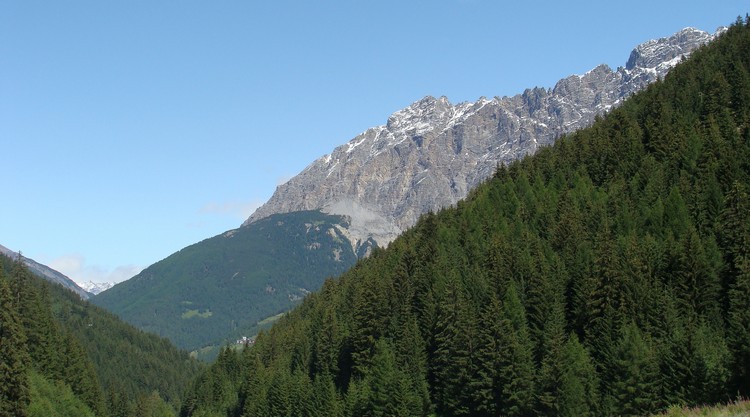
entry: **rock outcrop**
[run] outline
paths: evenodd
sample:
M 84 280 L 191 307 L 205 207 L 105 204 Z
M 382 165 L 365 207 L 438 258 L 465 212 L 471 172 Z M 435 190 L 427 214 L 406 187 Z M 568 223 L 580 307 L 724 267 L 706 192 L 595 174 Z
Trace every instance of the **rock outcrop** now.
M 550 144 L 559 136 L 589 125 L 597 115 L 608 111 L 636 92 L 662 77 L 692 51 L 717 36 L 697 29 L 687 28 L 670 37 L 646 42 L 633 50 L 625 66 L 614 70 L 603 64 L 582 75 L 573 75 L 559 81 L 552 89 L 534 88 L 512 97 L 481 98 L 475 102 L 453 104 L 445 97 L 426 97 L 393 114 L 384 125 L 371 128 L 311 164 L 299 174 L 278 187 L 271 199 L 250 216 L 243 226 L 276 213 L 319 209 L 328 213 L 350 216 L 351 222 L 349 232 L 355 242 L 364 242 L 371 239 L 384 246 L 402 231 L 414 224 L 421 214 L 454 204 L 466 196 L 469 190 L 493 174 L 497 166 L 533 153 L 541 146 Z

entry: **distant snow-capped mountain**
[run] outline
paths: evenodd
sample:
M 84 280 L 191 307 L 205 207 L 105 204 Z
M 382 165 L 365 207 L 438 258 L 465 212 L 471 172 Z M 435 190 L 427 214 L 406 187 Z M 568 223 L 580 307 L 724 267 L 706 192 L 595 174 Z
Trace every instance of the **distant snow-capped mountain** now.
M 606 65 L 600 65 L 583 75 L 573 75 L 559 81 L 552 89 L 534 88 L 512 97 L 481 98 L 477 101 L 453 104 L 445 97 L 426 97 L 393 114 L 384 125 L 371 128 L 312 163 L 299 174 L 277 188 L 270 200 L 258 209 L 244 222 L 243 227 L 272 214 L 319 209 L 329 213 L 350 216 L 351 225 L 348 231 L 352 242 L 363 242 L 371 238 L 382 245 L 388 243 L 404 230 L 414 224 L 421 214 L 454 204 L 467 195 L 468 191 L 493 174 L 499 164 L 508 163 L 551 143 L 559 136 L 589 125 L 595 117 L 620 104 L 623 100 L 665 75 L 692 51 L 711 40 L 724 30 L 712 34 L 693 28 L 687 28 L 669 37 L 643 43 L 633 50 L 625 66 L 613 70 Z
M 96 295 L 113 287 L 117 283 L 111 282 L 97 282 L 90 281 L 83 283 L 77 284 L 87 292 L 93 295 Z

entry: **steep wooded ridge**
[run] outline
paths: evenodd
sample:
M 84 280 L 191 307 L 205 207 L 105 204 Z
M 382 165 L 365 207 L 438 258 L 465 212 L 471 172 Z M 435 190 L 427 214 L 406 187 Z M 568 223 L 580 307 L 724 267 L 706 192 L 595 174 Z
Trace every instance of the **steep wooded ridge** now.
M 180 347 L 192 350 L 246 336 L 254 336 L 263 320 L 293 307 L 307 292 L 319 289 L 326 277 L 340 274 L 378 243 L 383 247 L 425 212 L 447 206 L 466 196 L 468 190 L 492 174 L 498 163 L 514 160 L 552 142 L 559 135 L 590 123 L 597 113 L 604 112 L 664 74 L 699 45 L 709 41 L 714 36 L 696 29 L 685 29 L 669 37 L 647 42 L 634 49 L 626 66 L 613 71 L 602 65 L 584 75 L 567 77 L 551 89 L 534 88 L 514 97 L 488 99 L 454 105 L 445 98 L 428 97 L 392 115 L 386 125 L 371 129 L 319 160 L 284 185 L 242 227 L 185 248 L 91 300 L 140 328 L 168 338 Z M 308 209 L 338 214 L 329 219 Z M 312 229 L 306 225 L 322 221 L 326 223 Z M 317 259 L 310 268 L 310 259 Z
M 423 216 L 414 227 L 312 295 L 257 340 L 254 346 L 237 353 L 227 348 L 194 385 L 183 406 L 182 415 L 271 416 L 403 416 L 407 415 L 468 416 L 622 416 L 645 415 L 675 404 L 709 404 L 750 395 L 750 145 L 750 18 L 740 19 L 712 43 L 700 49 L 661 80 L 631 98 L 586 129 L 567 135 L 533 155 L 502 167 L 454 207 Z
M 350 232 L 355 241 L 373 239 L 381 246 L 386 245 L 402 231 L 413 225 L 421 214 L 453 205 L 478 184 L 492 175 L 498 164 L 508 163 L 551 143 L 559 136 L 589 125 L 594 117 L 620 104 L 626 98 L 661 77 L 697 47 L 711 40 L 715 36 L 693 28 L 687 28 L 671 36 L 643 43 L 633 50 L 625 66 L 613 70 L 603 64 L 582 75 L 573 75 L 559 81 L 552 89 L 534 88 L 512 97 L 482 98 L 475 102 L 451 104 L 446 97 L 427 97 L 392 115 L 385 124 L 368 130 L 314 162 L 299 174 L 278 187 L 271 199 L 250 216 L 245 225 L 274 213 L 321 209 L 326 212 L 349 216 L 351 220 Z
M 213 343 L 223 344 L 227 336 L 255 335 L 259 321 L 288 310 L 312 290 L 318 289 L 326 277 L 338 275 L 353 265 L 358 257 L 345 233 L 348 223 L 344 218 L 311 211 L 275 215 L 247 227 L 232 230 L 190 246 L 149 267 L 134 277 L 92 298 L 93 302 L 112 311 L 125 320 L 145 330 L 168 338 L 183 349 L 197 349 Z
M 39 263 L 32 259 L 28 258 L 1 245 L 0 246 L 0 254 L 12 259 L 20 258 L 27 268 L 36 275 L 50 282 L 60 285 L 77 294 L 83 299 L 88 299 L 91 294 L 84 290 L 75 282 L 65 275 L 45 265 Z
M 201 366 L 183 351 L 178 350 L 166 340 L 147 334 L 121 321 L 111 314 L 82 300 L 79 295 L 58 284 L 51 284 L 34 275 L 17 256 L 15 261 L 0 255 L 0 416 L 62 417 L 101 416 L 129 417 L 134 416 L 167 416 L 176 414 L 187 382 L 196 376 Z

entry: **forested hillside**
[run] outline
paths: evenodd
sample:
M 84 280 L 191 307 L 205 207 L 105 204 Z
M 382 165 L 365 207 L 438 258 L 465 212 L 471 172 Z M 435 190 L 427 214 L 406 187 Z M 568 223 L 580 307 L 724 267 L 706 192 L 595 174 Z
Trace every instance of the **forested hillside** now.
M 715 403 L 750 394 L 750 20 L 738 20 L 726 33 L 676 68 L 666 77 L 586 129 L 559 139 L 555 145 L 509 166 L 499 167 L 496 175 L 455 207 L 422 217 L 416 226 L 336 280 L 331 280 L 244 351 L 223 350 L 216 363 L 197 379 L 181 410 L 184 416 L 397 416 L 435 414 L 439 416 L 553 415 L 558 416 L 643 415 L 665 409 L 668 405 Z
M 80 299 L 78 295 L 58 285 L 51 284 L 33 275 L 20 260 L 12 260 L 0 255 L 0 411 L 0 416 L 111 416 L 116 417 L 145 416 L 172 416 L 180 408 L 181 398 L 188 381 L 198 373 L 199 365 L 164 339 L 147 334 L 124 323 L 111 314 Z
M 326 277 L 342 273 L 356 262 L 357 256 L 350 242 L 340 229 L 347 221 L 341 216 L 324 215 L 317 210 L 275 215 L 249 226 L 229 231 L 187 247 L 152 265 L 134 277 L 92 298 L 92 302 L 113 312 L 123 319 L 140 328 L 167 338 L 181 348 L 192 350 L 212 345 L 221 346 L 228 337 L 255 336 L 262 320 L 293 308 L 310 291 L 319 288 Z

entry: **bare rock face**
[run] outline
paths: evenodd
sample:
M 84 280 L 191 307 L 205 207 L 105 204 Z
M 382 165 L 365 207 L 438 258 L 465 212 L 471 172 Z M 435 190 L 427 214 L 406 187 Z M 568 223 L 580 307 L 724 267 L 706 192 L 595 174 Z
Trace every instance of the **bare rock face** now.
M 311 164 L 299 174 L 278 187 L 271 199 L 250 216 L 243 226 L 276 213 L 320 209 L 324 212 L 349 216 L 352 221 L 348 232 L 356 246 L 371 239 L 384 247 L 405 229 L 413 225 L 421 214 L 452 205 L 466 196 L 469 190 L 493 174 L 497 166 L 535 152 L 540 146 L 550 144 L 559 136 L 589 125 L 597 114 L 601 114 L 618 105 L 626 98 L 663 76 L 692 51 L 717 36 L 695 29 L 687 28 L 670 37 L 647 42 L 634 49 L 626 65 L 614 71 L 603 64 L 582 75 L 573 75 L 559 81 L 552 89 L 534 88 L 512 97 L 481 98 L 477 101 L 453 104 L 446 98 L 426 97 L 393 114 L 384 125 L 369 129 Z

